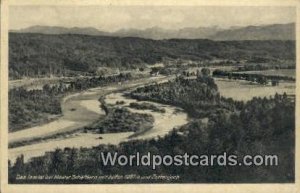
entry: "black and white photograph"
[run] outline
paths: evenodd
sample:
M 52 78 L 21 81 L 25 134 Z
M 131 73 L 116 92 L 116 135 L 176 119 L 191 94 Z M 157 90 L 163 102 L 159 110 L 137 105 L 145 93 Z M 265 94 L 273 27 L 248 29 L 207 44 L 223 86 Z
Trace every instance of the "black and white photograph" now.
M 233 6 L 211 5 L 184 6 L 178 5 L 124 5 L 120 4 L 90 5 L 79 5 L 39 4 L 29 5 L 8 5 L 7 108 L 7 118 L 7 157 L 2 157 L 7 163 L 7 181 L 9 185 L 30 184 L 197 184 L 296 184 L 296 66 L 297 6 L 262 5 L 255 6 L 243 5 Z

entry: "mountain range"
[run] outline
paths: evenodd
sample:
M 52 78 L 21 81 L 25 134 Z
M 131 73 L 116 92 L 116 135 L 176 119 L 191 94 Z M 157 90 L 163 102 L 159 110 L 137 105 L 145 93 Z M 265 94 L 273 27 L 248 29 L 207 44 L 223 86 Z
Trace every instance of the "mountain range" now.
M 180 29 L 176 30 L 165 29 L 157 27 L 148 28 L 144 29 L 123 29 L 113 32 L 109 32 L 101 31 L 95 28 L 91 27 L 82 28 L 76 27 L 70 28 L 54 26 L 33 26 L 19 30 L 11 30 L 11 32 L 20 33 L 29 33 L 52 34 L 78 34 L 85 35 L 102 36 L 125 37 L 137 37 L 141 38 L 158 40 L 165 39 L 208 39 L 222 41 L 245 40 L 295 40 L 295 23 L 289 23 L 287 24 L 277 24 L 257 26 L 234 27 L 227 29 L 223 29 L 215 26 L 211 27 L 185 28 Z

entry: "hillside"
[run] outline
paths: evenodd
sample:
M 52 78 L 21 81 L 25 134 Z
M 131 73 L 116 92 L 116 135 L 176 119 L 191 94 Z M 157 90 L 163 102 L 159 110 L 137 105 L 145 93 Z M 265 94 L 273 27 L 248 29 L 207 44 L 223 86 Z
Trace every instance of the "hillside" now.
M 9 42 L 9 66 L 10 78 L 19 78 L 23 76 L 27 76 L 31 77 L 39 75 L 48 75 L 49 73 L 57 75 L 76 75 L 86 73 L 94 73 L 98 67 L 116 67 L 128 69 L 128 68 L 139 67 L 145 64 L 153 64 L 161 61 L 165 58 L 175 59 L 179 58 L 198 61 L 201 60 L 218 59 L 245 60 L 261 59 L 265 61 L 281 59 L 294 60 L 295 56 L 295 41 L 219 41 L 203 40 L 199 39 L 195 40 L 180 39 L 160 40 L 153 40 L 138 38 L 125 38 L 98 36 L 77 35 L 67 34 L 55 35 L 33 34 L 10 33 Z

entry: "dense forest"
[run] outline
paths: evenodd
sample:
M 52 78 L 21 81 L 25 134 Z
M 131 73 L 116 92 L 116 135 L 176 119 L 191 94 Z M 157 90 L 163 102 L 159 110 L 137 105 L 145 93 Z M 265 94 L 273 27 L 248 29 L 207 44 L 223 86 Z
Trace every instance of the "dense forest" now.
M 205 117 L 210 115 L 219 111 L 233 111 L 237 108 L 241 108 L 243 103 L 239 101 L 234 101 L 220 96 L 217 86 L 212 78 L 208 76 L 204 76 L 200 75 L 195 79 L 189 79 L 183 76 L 180 76 L 173 81 L 166 82 L 166 83 L 151 85 L 143 87 L 137 88 L 135 91 L 131 92 L 130 96 L 138 100 L 147 100 L 178 106 L 183 108 L 188 113 L 190 117 Z
M 247 102 L 239 102 L 219 97 L 218 90 L 212 78 L 199 75 L 197 79 L 188 79 L 178 78 L 173 81 L 137 89 L 131 95 L 151 100 L 159 100 L 163 103 L 172 103 L 187 109 L 194 118 L 186 125 L 174 130 L 162 138 L 147 140 L 135 140 L 123 143 L 118 146 L 108 145 L 102 145 L 92 148 L 84 148 L 76 149 L 72 148 L 58 149 L 41 157 L 33 158 L 29 163 L 25 163 L 22 156 L 17 159 L 15 163 L 9 162 L 9 182 L 14 183 L 126 183 L 134 182 L 138 183 L 167 182 L 162 180 L 155 181 L 131 180 L 65 180 L 27 180 L 19 181 L 15 179 L 17 175 L 115 175 L 121 175 L 134 174 L 143 176 L 152 174 L 163 175 L 179 175 L 181 179 L 171 182 L 193 183 L 198 182 L 205 183 L 236 182 L 243 183 L 268 182 L 272 183 L 281 182 L 294 182 L 294 157 L 295 151 L 294 147 L 295 117 L 295 104 L 285 95 L 278 95 L 268 98 L 254 98 Z M 217 166 L 207 167 L 191 166 L 187 167 L 181 166 L 159 166 L 153 171 L 151 167 L 143 166 L 105 166 L 100 158 L 100 152 L 117 152 L 124 155 L 130 155 L 139 152 L 143 154 L 151 153 L 160 155 L 193 154 L 199 155 L 204 154 L 220 154 L 224 152 L 240 156 L 248 154 L 253 155 L 257 154 L 264 155 L 272 154 L 278 155 L 280 164 L 276 167 L 264 166 L 257 167 L 253 166 L 249 167 L 243 166 L 234 167 L 230 166 Z M 209 111 L 205 114 L 200 110 L 206 107 L 212 109 L 218 108 L 218 111 Z M 202 117 L 208 117 L 208 124 L 202 121 Z
M 153 126 L 154 119 L 152 115 L 144 113 L 143 114 L 139 113 L 134 113 L 123 107 L 110 107 L 109 113 L 107 115 L 103 120 L 100 120 L 88 127 L 84 128 L 86 132 L 90 131 L 98 133 L 106 133 L 127 132 L 125 131 L 140 132 L 145 131 L 151 129 Z
M 154 112 L 166 113 L 165 112 L 167 111 L 163 108 L 157 107 L 157 106 L 150 103 L 145 103 L 147 102 L 139 103 L 133 102 L 129 104 L 129 107 L 134 109 L 143 110 L 150 110 Z
M 61 85 L 53 87 L 47 85 L 41 90 L 26 90 L 23 88 L 10 89 L 9 94 L 9 131 L 11 132 L 27 128 L 32 126 L 38 124 L 49 121 L 54 117 L 61 114 L 61 105 L 60 103 L 63 96 L 63 93 L 67 91 Z
M 214 41 L 202 39 L 191 40 L 183 39 L 157 40 L 153 40 L 129 37 L 125 38 L 98 36 L 76 35 L 69 34 L 61 35 L 28 34 L 14 33 L 10 33 L 9 40 L 9 75 L 11 79 L 18 79 L 24 77 L 36 77 L 53 75 L 60 76 L 75 76 L 79 74 L 84 75 L 95 75 L 99 67 L 110 67 L 124 69 L 129 69 L 142 67 L 146 64 L 153 64 L 161 61 L 165 58 L 176 59 L 184 59 L 198 61 L 205 60 L 222 59 L 240 61 L 246 60 L 260 62 L 267 62 L 281 60 L 295 60 L 295 41 Z

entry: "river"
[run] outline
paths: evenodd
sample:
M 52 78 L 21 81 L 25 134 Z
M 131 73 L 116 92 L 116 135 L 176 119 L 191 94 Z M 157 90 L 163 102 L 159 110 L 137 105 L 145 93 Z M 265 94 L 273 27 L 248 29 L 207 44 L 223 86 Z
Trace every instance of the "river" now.
M 92 123 L 100 118 L 105 116 L 105 112 L 100 107 L 100 103 L 98 100 L 101 96 L 108 95 L 106 98 L 106 102 L 111 103 L 115 100 L 124 100 L 126 105 L 137 100 L 125 98 L 122 94 L 125 90 L 148 84 L 155 82 L 161 82 L 169 80 L 171 78 L 161 77 L 153 77 L 146 80 L 133 81 L 118 85 L 94 88 L 78 93 L 70 95 L 64 98 L 62 102 L 62 108 L 63 116 L 56 120 L 49 123 L 15 132 L 9 134 L 9 143 L 38 138 L 45 137 L 60 133 L 63 133 L 81 128 Z M 154 118 L 154 123 L 152 129 L 144 133 L 133 138 L 127 138 L 133 135 L 133 132 L 112 133 L 102 134 L 80 133 L 80 132 L 71 134 L 63 137 L 59 137 L 55 139 L 41 141 L 33 144 L 21 146 L 14 148 L 10 148 L 8 154 L 9 158 L 13 163 L 17 156 L 24 155 L 24 161 L 27 162 L 30 158 L 44 155 L 45 152 L 52 151 L 57 148 L 76 147 L 74 148 L 87 147 L 85 148 L 96 146 L 102 144 L 111 144 L 118 145 L 119 143 L 133 139 L 147 139 L 165 135 L 174 128 L 188 123 L 187 114 L 177 107 L 150 102 L 154 105 L 167 109 L 165 113 L 153 112 L 149 110 L 139 110 L 129 109 L 132 111 L 139 113 L 150 113 Z M 110 94 L 113 92 L 118 92 L 116 93 Z

